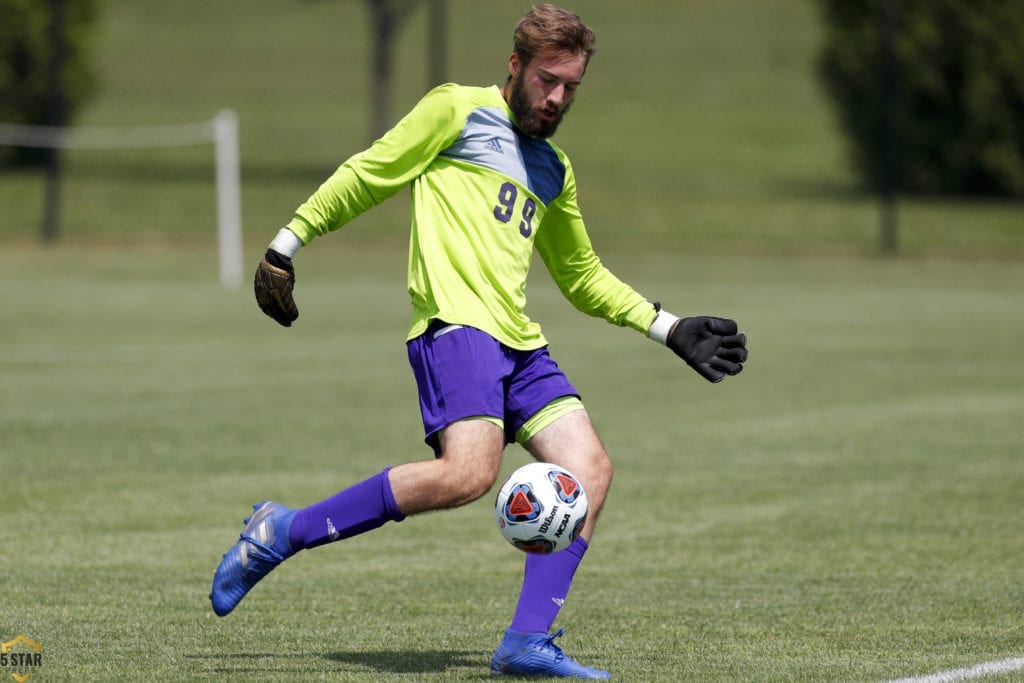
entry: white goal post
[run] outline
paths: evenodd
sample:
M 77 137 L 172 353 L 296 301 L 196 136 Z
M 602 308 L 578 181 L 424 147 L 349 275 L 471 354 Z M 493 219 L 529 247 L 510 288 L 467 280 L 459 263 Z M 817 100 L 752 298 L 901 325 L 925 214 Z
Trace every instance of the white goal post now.
M 210 121 L 185 124 L 149 126 L 109 127 L 69 127 L 31 126 L 0 123 L 0 145 L 68 149 L 102 149 L 106 150 L 169 147 L 213 144 L 215 149 L 218 241 L 220 279 L 224 286 L 234 288 L 241 284 L 243 276 L 243 248 L 241 210 L 240 165 L 237 116 L 232 110 L 220 110 Z

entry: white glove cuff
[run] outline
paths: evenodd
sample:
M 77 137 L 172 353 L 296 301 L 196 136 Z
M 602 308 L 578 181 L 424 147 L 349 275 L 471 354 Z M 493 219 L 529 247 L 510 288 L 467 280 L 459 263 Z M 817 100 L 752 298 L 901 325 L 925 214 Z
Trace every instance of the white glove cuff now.
M 667 345 L 668 336 L 674 325 L 680 318 L 663 310 L 659 310 L 657 315 L 648 332 L 649 338 L 662 344 Z
M 277 234 L 273 241 L 270 243 L 269 248 L 291 259 L 295 254 L 303 245 L 300 239 L 291 231 L 287 228 L 282 228 Z

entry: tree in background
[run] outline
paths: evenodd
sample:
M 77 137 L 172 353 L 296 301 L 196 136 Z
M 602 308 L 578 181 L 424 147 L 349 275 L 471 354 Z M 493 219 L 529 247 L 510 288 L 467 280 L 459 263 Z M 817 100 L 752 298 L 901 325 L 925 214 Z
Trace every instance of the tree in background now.
M 394 73 L 394 53 L 399 32 L 403 24 L 420 4 L 426 5 L 429 19 L 427 45 L 428 86 L 433 87 L 444 82 L 447 71 L 447 59 L 446 0 L 426 0 L 424 4 L 418 0 L 364 0 L 369 13 L 374 38 L 371 59 L 371 140 L 385 133 L 394 123 L 391 118 L 391 102 Z
M 88 48 L 93 37 L 98 13 L 97 0 L 0 0 L 0 122 L 33 125 L 65 125 L 94 91 L 96 82 L 94 70 L 89 60 Z M 44 149 L 0 147 L 0 164 L 41 164 L 48 158 Z
M 820 73 L 849 140 L 852 160 L 863 182 L 873 190 L 934 194 L 957 194 L 1024 197 L 1024 1 L 992 0 L 820 0 L 826 24 L 825 42 L 820 59 Z

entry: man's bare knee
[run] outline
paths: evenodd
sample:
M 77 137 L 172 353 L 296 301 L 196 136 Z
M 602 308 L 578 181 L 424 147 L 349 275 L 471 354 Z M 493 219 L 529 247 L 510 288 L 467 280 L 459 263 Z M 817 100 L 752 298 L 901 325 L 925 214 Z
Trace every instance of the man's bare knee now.
M 489 458 L 481 458 L 477 465 L 471 465 L 463 460 L 447 460 L 443 454 L 437 463 L 442 466 L 438 469 L 438 478 L 435 483 L 441 496 L 445 498 L 445 507 L 458 507 L 474 501 L 482 497 L 493 487 L 498 475 L 498 467 L 491 467 Z
M 432 461 L 419 464 L 415 473 L 418 478 L 409 494 L 408 505 L 418 511 L 458 507 L 477 500 L 493 488 L 499 473 L 504 442 L 503 430 L 495 424 L 482 420 L 468 420 L 454 423 L 445 429 L 440 435 L 441 452 L 438 458 Z

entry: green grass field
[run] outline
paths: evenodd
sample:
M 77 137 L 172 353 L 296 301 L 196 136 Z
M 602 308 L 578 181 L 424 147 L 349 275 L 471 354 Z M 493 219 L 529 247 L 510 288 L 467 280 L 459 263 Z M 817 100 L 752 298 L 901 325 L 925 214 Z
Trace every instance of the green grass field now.
M 1024 269 L 1019 263 L 905 262 L 841 259 L 622 257 L 605 257 L 621 276 L 680 310 L 711 311 L 739 318 L 750 337 L 751 359 L 744 374 L 719 386 L 707 385 L 664 350 L 634 334 L 573 313 L 539 270 L 530 286 L 532 316 L 544 325 L 560 363 L 577 383 L 617 464 L 617 478 L 597 535 L 560 619 L 568 652 L 625 680 L 884 680 L 1024 654 L 1021 491 L 1024 364 L 1018 354 L 1024 323 L 1019 311 Z M 24 248 L 3 253 L 7 284 L 0 349 L 0 431 L 2 435 L 0 635 L 25 634 L 44 645 L 39 680 L 300 680 L 480 680 L 513 606 L 523 559 L 502 540 L 493 523 L 490 497 L 457 511 L 420 517 L 290 559 L 225 620 L 213 616 L 206 598 L 213 569 L 235 537 L 250 504 L 266 496 L 293 505 L 310 503 L 392 463 L 430 455 L 420 440 L 414 388 L 404 355 L 404 254 L 337 237 L 301 254 L 299 264 L 300 323 L 286 331 L 260 315 L 247 291 L 223 291 L 209 250 Z M 506 470 L 527 461 L 523 450 L 507 451 Z
M 709 386 L 662 347 L 572 311 L 538 265 L 529 285 L 530 315 L 544 326 L 555 357 L 579 387 L 618 469 L 611 497 L 560 621 L 568 654 L 628 681 L 883 681 L 1024 656 L 1024 425 L 1024 315 L 1024 207 L 1018 203 L 918 197 L 900 202 L 900 255 L 877 259 L 878 207 L 845 168 L 842 142 L 813 72 L 819 28 L 814 4 L 806 0 L 631 3 L 583 0 L 572 4 L 599 32 L 599 52 L 557 141 L 573 158 L 588 227 L 607 266 L 674 312 L 720 314 L 738 318 L 750 337 L 751 360 L 742 376 Z M 31 680 L 481 680 L 514 607 L 523 561 L 494 527 L 491 496 L 460 510 L 420 517 L 290 559 L 225 620 L 214 617 L 207 599 L 212 573 L 254 501 L 307 505 L 394 463 L 424 457 L 414 383 L 404 354 L 407 205 L 401 196 L 298 256 L 300 319 L 289 331 L 261 316 L 247 287 L 226 291 L 217 283 L 212 149 L 184 150 L 68 153 L 61 241 L 38 244 L 42 180 L 36 171 L 0 169 L 0 268 L 6 277 L 0 327 L 0 642 L 22 634 L 43 644 L 43 663 Z M 246 263 L 254 266 L 267 241 L 335 165 L 367 143 L 366 15 L 361 2 L 105 0 L 96 49 L 102 87 L 78 122 L 94 126 L 191 122 L 231 106 L 241 120 Z M 451 0 L 451 79 L 481 85 L 501 80 L 512 25 L 528 5 Z M 403 31 L 395 116 L 423 94 L 423 13 Z M 507 451 L 506 472 L 528 460 L 515 446 Z

